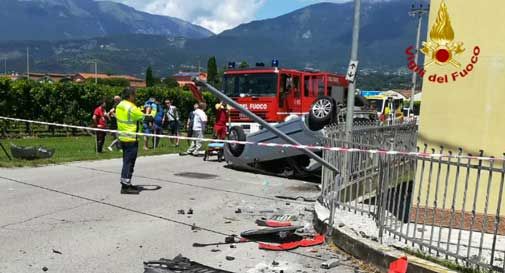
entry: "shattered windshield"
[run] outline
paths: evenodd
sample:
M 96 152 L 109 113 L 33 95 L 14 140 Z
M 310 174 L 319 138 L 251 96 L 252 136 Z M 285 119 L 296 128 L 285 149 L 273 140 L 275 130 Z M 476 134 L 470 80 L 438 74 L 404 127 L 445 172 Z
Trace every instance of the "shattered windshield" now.
M 277 81 L 278 77 L 277 74 L 269 73 L 260 73 L 256 74 L 247 74 L 229 75 L 225 75 L 224 82 L 224 86 L 223 84 L 225 94 L 232 97 L 247 96 L 276 96 L 277 92 Z

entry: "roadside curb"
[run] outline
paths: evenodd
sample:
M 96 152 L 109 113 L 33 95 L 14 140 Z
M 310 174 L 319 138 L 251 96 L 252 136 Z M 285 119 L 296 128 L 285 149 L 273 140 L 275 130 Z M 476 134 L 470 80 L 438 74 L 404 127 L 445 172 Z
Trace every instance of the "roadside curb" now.
M 456 273 L 456 272 L 440 265 L 405 253 L 392 247 L 386 246 L 372 240 L 363 238 L 344 226 L 345 227 L 332 228 L 329 240 L 331 240 L 334 244 L 345 252 L 361 260 L 374 266 L 382 272 L 387 272 L 390 263 L 405 255 L 408 259 L 408 273 Z M 331 227 L 328 226 L 329 210 L 323 206 L 318 202 L 315 203 L 315 227 L 321 230 L 326 230 Z

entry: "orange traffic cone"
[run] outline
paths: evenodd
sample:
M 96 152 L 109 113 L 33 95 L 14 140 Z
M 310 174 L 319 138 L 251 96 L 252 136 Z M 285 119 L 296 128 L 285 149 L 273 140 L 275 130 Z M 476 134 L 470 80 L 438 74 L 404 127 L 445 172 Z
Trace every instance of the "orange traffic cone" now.
M 406 273 L 408 264 L 407 257 L 402 257 L 397 260 L 391 263 L 389 269 L 388 273 Z

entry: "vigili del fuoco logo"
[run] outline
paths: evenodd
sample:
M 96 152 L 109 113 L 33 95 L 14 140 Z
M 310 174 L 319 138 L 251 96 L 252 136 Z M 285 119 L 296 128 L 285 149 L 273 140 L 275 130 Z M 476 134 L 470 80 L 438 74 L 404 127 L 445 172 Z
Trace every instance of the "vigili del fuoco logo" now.
M 446 66 L 452 69 L 452 72 L 440 75 L 436 74 L 429 74 L 428 79 L 429 81 L 442 84 L 456 81 L 467 77 L 473 70 L 478 61 L 478 57 L 481 51 L 479 46 L 474 46 L 472 56 L 465 66 L 462 66 L 459 59 L 459 55 L 465 51 L 464 43 L 455 39 L 455 33 L 450 20 L 447 4 L 442 0 L 435 22 L 431 28 L 429 37 L 429 41 L 423 42 L 423 46 L 420 50 L 426 57 L 424 68 L 415 63 L 415 48 L 411 46 L 405 50 L 409 61 L 408 68 L 412 71 L 418 74 L 421 78 L 428 74 L 427 69 L 434 64 L 441 66 Z

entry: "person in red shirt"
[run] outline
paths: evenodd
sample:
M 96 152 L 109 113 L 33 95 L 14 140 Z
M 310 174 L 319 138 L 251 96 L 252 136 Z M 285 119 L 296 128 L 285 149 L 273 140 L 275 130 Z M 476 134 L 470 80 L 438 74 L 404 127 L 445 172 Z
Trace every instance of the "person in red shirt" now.
M 108 114 L 107 114 L 105 109 L 106 105 L 105 101 L 102 101 L 100 105 L 94 110 L 92 119 L 93 119 L 95 126 L 100 129 L 105 129 L 107 128 L 107 124 Z M 106 132 L 100 131 L 96 131 L 96 137 L 97 143 L 96 147 L 98 153 L 102 153 L 106 135 Z
M 214 127 L 214 132 L 217 138 L 222 140 L 226 139 L 227 133 L 227 123 L 229 122 L 230 116 L 229 114 L 230 108 L 225 102 L 221 102 L 217 104 L 216 105 L 216 121 Z

